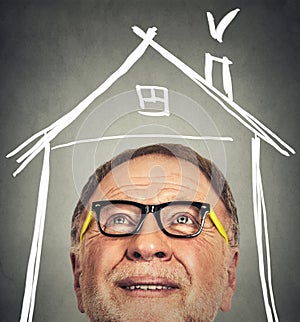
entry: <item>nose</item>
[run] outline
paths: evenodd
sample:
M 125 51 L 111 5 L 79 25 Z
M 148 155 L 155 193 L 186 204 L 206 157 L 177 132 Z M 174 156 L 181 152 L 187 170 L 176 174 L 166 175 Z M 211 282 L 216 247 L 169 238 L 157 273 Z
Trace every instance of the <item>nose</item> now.
M 138 261 L 151 261 L 157 259 L 162 261 L 166 261 L 170 260 L 172 256 L 171 241 L 169 237 L 163 234 L 158 226 L 154 217 L 152 214 L 148 214 L 147 218 L 145 220 L 142 228 L 140 232 L 136 235 L 132 236 L 129 242 L 127 250 L 126 255 L 129 260 Z

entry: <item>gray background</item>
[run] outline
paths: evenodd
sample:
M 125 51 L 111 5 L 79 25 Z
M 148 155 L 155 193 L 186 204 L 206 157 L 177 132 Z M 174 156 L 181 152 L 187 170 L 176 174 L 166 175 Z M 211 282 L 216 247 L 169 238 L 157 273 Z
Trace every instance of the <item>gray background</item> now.
M 1 288 L 0 321 L 17 321 L 21 308 L 27 264 L 33 229 L 42 156 L 38 156 L 16 179 L 11 174 L 17 166 L 13 159 L 5 160 L 5 155 L 24 140 L 65 114 L 116 70 L 141 40 L 130 31 L 133 24 L 145 29 L 150 26 L 158 27 L 157 41 L 198 72 L 204 76 L 204 52 L 219 56 L 227 55 L 233 62 L 231 69 L 235 101 L 259 119 L 297 150 L 298 154 L 288 158 L 281 155 L 266 143 L 262 143 L 262 170 L 268 214 L 273 270 L 273 284 L 280 321 L 299 321 L 299 218 L 297 204 L 299 193 L 299 101 L 298 97 L 299 73 L 299 5 L 294 1 L 179 1 L 0 1 L 1 75 L 0 111 L 1 115 L 1 201 L 2 211 L 0 217 L 0 282 Z M 259 280 L 252 207 L 250 132 L 227 114 L 179 71 L 150 48 L 140 61 L 56 139 L 55 144 L 75 140 L 80 127 L 91 111 L 107 99 L 125 91 L 133 90 L 136 84 L 165 86 L 189 97 L 201 104 L 216 124 L 221 135 L 234 137 L 234 142 L 225 145 L 228 165 L 226 173 L 238 204 L 241 227 L 241 257 L 238 275 L 238 287 L 231 312 L 219 315 L 216 321 L 266 321 Z M 34 321 L 85 321 L 85 317 L 77 311 L 75 297 L 73 293 L 71 267 L 69 263 L 69 229 L 72 212 L 78 197 L 73 178 L 73 148 L 54 151 L 51 156 L 51 177 L 42 258 L 35 310 Z M 225 33 L 223 43 L 219 44 L 210 37 L 205 13 L 212 10 L 217 21 L 236 6 L 242 9 Z M 216 68 L 216 80 L 219 72 Z

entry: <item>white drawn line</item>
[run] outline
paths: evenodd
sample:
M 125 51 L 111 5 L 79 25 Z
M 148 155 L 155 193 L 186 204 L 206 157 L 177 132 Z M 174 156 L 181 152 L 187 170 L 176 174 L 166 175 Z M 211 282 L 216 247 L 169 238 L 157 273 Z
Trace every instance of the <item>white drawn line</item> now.
M 240 10 L 241 9 L 237 8 L 226 14 L 219 23 L 217 27 L 215 25 L 214 18 L 211 12 L 207 12 L 207 17 L 209 28 L 210 33 L 213 39 L 215 39 L 219 42 L 221 43 L 223 42 L 222 38 L 225 31 L 225 30 Z
M 208 53 L 205 53 L 205 69 L 204 67 L 205 75 L 205 80 L 207 85 L 213 86 L 213 62 L 221 63 L 222 65 L 222 70 L 223 88 L 225 92 L 232 102 L 233 100 L 233 91 L 230 70 L 229 66 L 233 63 L 225 56 L 222 57 L 222 58 L 214 56 Z
M 22 307 L 20 322 L 31 322 L 33 314 L 35 301 L 35 297 L 38 278 L 42 246 L 44 228 L 46 211 L 48 190 L 49 186 L 50 170 L 50 145 L 48 141 L 48 144 L 45 144 L 44 153 L 44 157 L 40 181 L 36 214 L 34 230 L 30 253 L 27 269 L 26 278 L 25 288 Z
M 275 139 L 289 151 L 294 154 L 295 150 L 286 143 L 270 130 L 264 126 L 253 116 L 243 109 L 237 104 L 213 86 L 208 84 L 203 77 L 202 77 L 192 69 L 163 47 L 153 40 L 151 40 L 149 45 L 153 48 L 169 61 L 182 71 L 186 75 L 206 92 L 210 96 L 216 101 L 229 113 L 255 134 L 271 145 L 279 151 L 283 155 L 289 156 L 288 152 L 280 147 L 274 140 Z M 135 25 L 132 29 L 134 33 L 143 39 L 146 35 L 145 32 Z M 231 107 L 241 115 L 238 115 L 222 102 L 221 99 L 223 100 Z M 268 134 L 264 132 L 264 128 L 274 139 L 270 138 Z M 246 119 L 246 123 L 241 117 L 241 116 Z
M 12 174 L 15 176 L 23 170 L 27 165 L 44 147 L 45 139 L 50 142 L 66 127 L 71 123 L 91 104 L 93 100 L 104 92 L 119 78 L 126 73 L 137 60 L 143 55 L 149 44 L 164 57 L 180 69 L 208 94 L 220 104 L 224 109 L 238 120 L 245 126 L 275 148 L 281 153 L 287 156 L 290 154 L 283 149 L 263 131 L 263 129 L 267 132 L 290 152 L 294 154 L 295 150 L 287 144 L 259 121 L 222 93 L 212 86 L 209 86 L 201 76 L 195 72 L 176 57 L 158 44 L 152 40 L 156 33 L 156 27 L 150 28 L 146 33 L 136 26 L 131 28 L 139 37 L 144 38 L 142 42 L 127 58 L 117 71 L 110 76 L 107 80 L 71 111 L 45 129 L 35 134 L 6 156 L 11 157 L 20 151 L 30 143 L 43 134 L 47 133 L 44 137 L 39 140 L 35 145 L 16 161 L 24 163 Z M 212 92 L 227 102 L 233 108 L 241 114 L 252 126 L 247 123 L 239 116 L 232 111 L 218 98 Z
M 13 174 L 14 177 L 23 170 L 28 164 L 44 147 L 47 143 L 52 141 L 59 133 L 76 119 L 96 98 L 102 94 L 114 83 L 122 76 L 127 73 L 130 68 L 134 65 L 145 52 L 149 45 L 149 41 L 155 37 L 157 28 L 153 27 L 148 29 L 145 37 L 141 43 L 137 47 L 126 59 L 122 65 L 111 75 L 95 90 L 69 112 L 46 128 L 32 136 L 7 155 L 7 158 L 13 156 L 19 152 L 38 137 L 44 134 L 44 136 L 31 148 L 16 161 L 20 163 L 23 162 L 21 165 Z
M 122 135 L 110 136 L 88 139 L 84 139 L 70 142 L 52 147 L 51 151 L 52 150 L 55 150 L 61 148 L 67 147 L 78 144 L 89 143 L 104 141 L 111 140 L 123 139 L 140 138 L 175 138 L 173 139 L 179 138 L 189 140 L 206 140 L 227 141 L 233 141 L 233 137 L 226 137 L 204 136 L 199 136 L 179 135 L 157 134 L 138 134 L 136 135 Z
M 169 105 L 168 89 L 164 87 L 158 86 L 144 86 L 136 85 L 136 90 L 139 100 L 139 104 L 142 111 L 138 111 L 139 113 L 143 115 L 154 116 L 170 116 Z M 145 108 L 145 102 L 150 102 L 154 103 L 159 102 L 163 103 L 164 108 L 163 111 L 143 111 Z M 150 97 L 144 97 L 143 95 L 143 91 L 145 90 L 150 90 Z M 155 94 L 158 92 L 163 93 L 163 97 L 158 97 L 160 96 Z
M 262 178 L 261 174 L 260 167 L 258 167 L 258 182 L 259 192 L 261 196 L 261 203 L 263 218 L 264 233 L 265 245 L 266 252 L 267 266 L 267 271 L 269 295 L 271 303 L 272 312 L 276 322 L 280 321 L 279 320 L 276 309 L 274 296 L 272 283 L 272 279 L 271 258 L 270 248 L 269 237 L 268 228 L 267 215 L 266 206 L 265 202 L 263 189 Z
M 154 41 L 150 41 L 150 45 L 164 57 L 179 68 L 183 72 L 189 77 L 209 95 L 215 100 L 228 112 L 237 119 L 245 126 L 260 137 L 273 146 L 281 153 L 288 156 L 289 154 L 278 146 L 277 144 L 262 131 L 261 126 L 265 128 L 268 132 L 284 146 L 289 149 L 291 153 L 295 153 L 295 151 L 278 137 L 278 136 L 271 131 L 260 123 L 257 119 L 240 107 L 239 105 L 232 101 L 225 95 L 213 86 L 208 84 L 206 80 L 185 64 L 175 56 L 164 48 Z M 215 96 L 212 92 L 224 100 L 233 108 L 238 112 L 250 123 L 256 128 L 256 130 L 251 126 L 243 120 L 226 106 L 219 98 Z M 140 28 L 136 27 L 137 28 L 132 30 L 140 37 L 143 38 L 144 34 L 145 34 Z
M 264 302 L 268 322 L 273 322 L 273 314 L 276 322 L 280 322 L 279 321 L 275 305 L 272 283 L 271 270 L 271 259 L 269 241 L 266 207 L 264 197 L 260 167 L 260 139 L 256 136 L 252 141 L 252 174 L 253 196 L 253 202 L 254 218 L 256 237 L 257 249 L 258 253 L 259 271 Z M 267 270 L 269 291 L 269 295 L 271 302 L 271 307 L 268 298 L 268 291 L 265 274 L 265 270 L 263 246 L 263 234 L 264 234 L 267 263 Z M 264 232 L 262 229 L 262 225 L 264 225 Z

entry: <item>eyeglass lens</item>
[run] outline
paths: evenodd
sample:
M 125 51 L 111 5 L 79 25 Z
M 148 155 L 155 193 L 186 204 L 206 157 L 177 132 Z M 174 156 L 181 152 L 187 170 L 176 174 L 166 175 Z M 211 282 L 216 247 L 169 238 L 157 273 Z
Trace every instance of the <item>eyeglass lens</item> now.
M 180 235 L 185 236 L 195 234 L 199 229 L 201 225 L 203 217 L 199 208 L 195 206 L 186 204 L 171 204 L 159 210 L 159 215 L 158 224 L 162 226 L 168 233 L 175 235 Z M 108 234 L 118 235 L 134 233 L 141 224 L 143 217 L 142 209 L 134 205 L 126 204 L 109 204 L 102 207 L 99 216 L 101 229 Z

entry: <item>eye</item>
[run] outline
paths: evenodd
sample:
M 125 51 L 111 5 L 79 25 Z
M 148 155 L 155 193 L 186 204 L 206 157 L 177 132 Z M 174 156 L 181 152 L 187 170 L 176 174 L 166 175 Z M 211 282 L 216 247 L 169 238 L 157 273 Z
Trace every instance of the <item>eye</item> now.
M 114 214 L 107 218 L 106 225 L 107 226 L 122 225 L 126 225 L 133 224 L 132 221 L 133 220 L 129 218 L 128 215 L 122 214 Z
M 123 216 L 117 216 L 111 219 L 112 220 L 114 224 L 124 224 L 128 222 L 126 218 Z
M 177 214 L 177 216 L 175 220 L 175 223 L 178 224 L 193 224 L 193 220 L 192 222 L 191 218 L 189 218 L 188 214 Z

